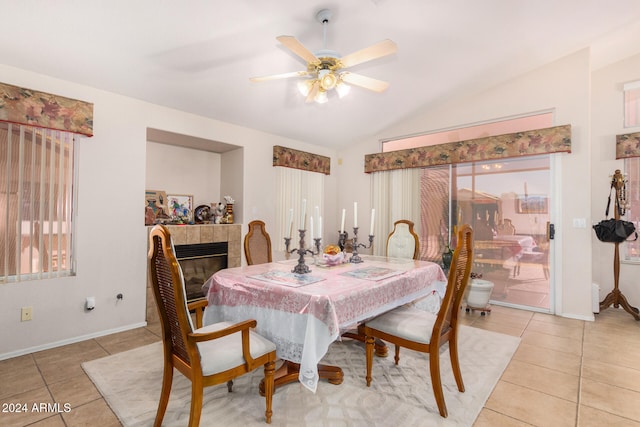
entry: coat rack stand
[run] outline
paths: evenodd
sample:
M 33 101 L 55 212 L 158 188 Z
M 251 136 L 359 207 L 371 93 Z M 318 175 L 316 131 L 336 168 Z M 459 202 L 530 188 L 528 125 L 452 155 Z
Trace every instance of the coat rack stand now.
M 620 262 L 619 247 L 620 243 L 615 243 L 613 268 L 614 272 L 614 289 L 600 302 L 599 307 L 601 311 L 612 305 L 616 308 L 620 306 L 637 320 L 640 320 L 640 313 L 638 308 L 631 306 L 625 297 L 619 289 Z M 614 216 L 615 220 L 620 219 L 619 202 L 622 190 L 625 184 L 624 177 L 620 170 L 616 170 L 612 178 L 611 187 L 615 189 L 615 199 Z

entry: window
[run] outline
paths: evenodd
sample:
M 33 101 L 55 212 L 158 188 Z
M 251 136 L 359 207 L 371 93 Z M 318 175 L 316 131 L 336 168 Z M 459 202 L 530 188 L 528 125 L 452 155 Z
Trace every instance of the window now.
M 626 200 L 626 205 L 625 219 L 634 223 L 637 231 L 640 231 L 640 158 L 634 157 L 625 159 L 625 168 L 627 181 L 625 190 L 622 195 Z M 624 242 L 624 254 L 623 259 L 626 261 L 640 262 L 640 240 Z
M 419 185 L 419 196 L 407 192 L 399 201 L 391 203 L 383 197 L 386 192 L 400 194 L 407 185 L 385 186 L 386 180 L 377 175 L 390 176 L 398 171 L 383 171 L 372 174 L 373 204 L 383 220 L 411 219 L 415 223 L 420 240 L 420 258 L 440 263 L 446 245 L 455 246 L 456 228 L 461 224 L 470 223 L 474 230 L 474 271 L 495 284 L 491 298 L 494 303 L 521 306 L 547 311 L 553 306 L 549 265 L 551 247 L 548 232 L 550 222 L 551 156 L 548 152 L 532 155 L 511 157 L 489 156 L 474 161 L 456 162 L 423 168 L 415 178 Z M 383 142 L 383 152 L 458 142 L 468 142 L 491 136 L 504 135 L 514 140 L 520 132 L 546 129 L 553 127 L 553 112 L 542 112 L 537 114 L 453 129 Z M 420 206 L 417 215 L 411 207 L 400 210 L 396 206 L 412 201 Z
M 423 259 L 434 260 L 439 258 L 445 244 L 449 242 L 454 225 L 460 222 L 456 217 L 450 218 L 449 212 L 453 207 L 450 198 L 458 196 L 450 194 L 451 188 L 450 176 L 471 176 L 469 188 L 475 191 L 476 176 L 496 176 L 513 177 L 511 168 L 518 163 L 497 159 L 493 161 L 427 168 L 420 175 L 420 196 L 421 204 L 420 209 L 423 214 L 423 218 L 417 228 L 422 237 L 421 250 Z M 484 123 L 383 141 L 381 150 L 384 152 L 442 144 L 454 141 L 461 141 L 538 129 L 553 127 L 553 111 L 546 111 Z M 542 166 L 536 164 L 535 169 L 548 170 L 548 166 Z M 384 206 L 375 205 L 383 213 Z M 524 183 L 524 194 L 527 194 L 526 183 Z M 512 165 L 502 170 L 503 166 L 510 164 Z M 408 211 L 402 213 L 407 216 Z
M 64 132 L 0 122 L 0 282 L 29 280 L 72 275 L 75 269 L 73 251 L 75 173 L 74 168 L 75 147 L 73 134 Z
M 626 200 L 626 220 L 634 222 L 636 229 L 640 228 L 640 158 L 636 157 L 630 157 L 625 159 L 624 165 L 627 179 L 626 188 L 623 195 Z M 624 128 L 640 126 L 640 81 L 636 81 L 624 84 Z M 623 244 L 624 250 L 624 254 L 623 258 L 625 261 L 640 262 L 640 241 L 636 240 L 627 242 Z
M 513 118 L 509 118 L 496 121 L 439 131 L 411 136 L 385 141 L 382 144 L 382 151 L 386 152 L 404 149 L 435 145 L 455 141 L 460 141 L 504 134 L 551 127 L 553 124 L 553 112 L 542 112 L 534 114 Z

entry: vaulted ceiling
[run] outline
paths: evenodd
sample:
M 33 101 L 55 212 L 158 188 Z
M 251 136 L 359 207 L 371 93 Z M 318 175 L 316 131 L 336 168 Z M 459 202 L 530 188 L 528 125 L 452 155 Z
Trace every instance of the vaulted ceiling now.
M 336 148 L 381 134 L 389 127 L 420 110 L 466 92 L 480 90 L 587 47 L 592 47 L 594 68 L 636 53 L 640 19 L 640 3 L 636 0 L 547 0 L 525 1 L 501 0 L 394 0 L 306 1 L 292 0 L 262 1 L 251 0 L 178 2 L 165 0 L 74 1 L 1 0 L 0 59 L 1 63 L 212 118 L 303 141 Z M 397 54 L 355 66 L 352 71 L 391 83 L 384 93 L 375 93 L 354 86 L 346 98 L 330 96 L 327 104 L 306 103 L 296 88 L 296 78 L 254 83 L 248 78 L 307 69 L 303 61 L 275 40 L 278 35 L 292 35 L 312 51 L 323 48 L 323 27 L 314 17 L 324 7 L 333 11 L 327 30 L 326 47 L 345 55 L 389 38 L 398 44 Z

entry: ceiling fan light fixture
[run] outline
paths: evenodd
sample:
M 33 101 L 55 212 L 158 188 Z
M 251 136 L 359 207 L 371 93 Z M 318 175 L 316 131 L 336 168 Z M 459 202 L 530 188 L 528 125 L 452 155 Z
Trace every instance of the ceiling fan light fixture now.
M 306 98 L 309 94 L 312 86 L 315 80 L 311 80 L 308 79 L 304 80 L 298 81 L 297 86 L 300 93 Z
M 328 98 L 327 93 L 325 90 L 321 89 L 319 89 L 314 99 L 316 103 L 323 104 L 327 102 L 328 102 Z
M 324 103 L 328 101 L 328 92 L 335 89 L 340 99 L 349 93 L 351 86 L 355 86 L 379 93 L 385 91 L 390 84 L 383 81 L 350 72 L 347 68 L 390 55 L 397 51 L 397 45 L 391 40 L 387 39 L 344 56 L 335 51 L 327 49 L 327 27 L 332 15 L 330 10 L 322 9 L 316 15 L 316 20 L 323 25 L 323 47 L 314 53 L 306 47 L 293 36 L 283 35 L 276 37 L 279 42 L 306 63 L 306 70 L 261 77 L 249 78 L 253 82 L 258 82 L 295 77 L 301 77 L 306 78 L 297 83 L 298 90 L 305 98 L 305 103 Z
M 328 70 L 320 70 L 318 74 L 320 82 L 321 87 L 326 91 L 332 90 L 336 85 L 338 80 L 336 76 L 332 71 Z
M 345 96 L 350 92 L 351 88 L 352 87 L 348 85 L 341 81 L 339 81 L 336 85 L 335 89 L 338 94 L 339 98 L 343 98 Z

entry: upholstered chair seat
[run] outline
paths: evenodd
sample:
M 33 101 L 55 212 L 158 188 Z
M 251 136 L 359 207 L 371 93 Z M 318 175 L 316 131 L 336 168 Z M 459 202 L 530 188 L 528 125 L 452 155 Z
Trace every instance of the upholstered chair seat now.
M 201 359 L 202 373 L 206 376 L 216 374 L 238 366 L 244 364 L 244 360 L 242 346 L 242 341 L 239 333 L 218 338 L 214 341 L 204 341 L 197 344 Z M 250 330 L 249 332 L 250 354 L 252 358 L 256 359 L 266 354 L 276 350 L 275 344 Z M 202 334 L 225 329 L 234 325 L 232 322 L 220 322 L 194 330 L 194 334 Z

